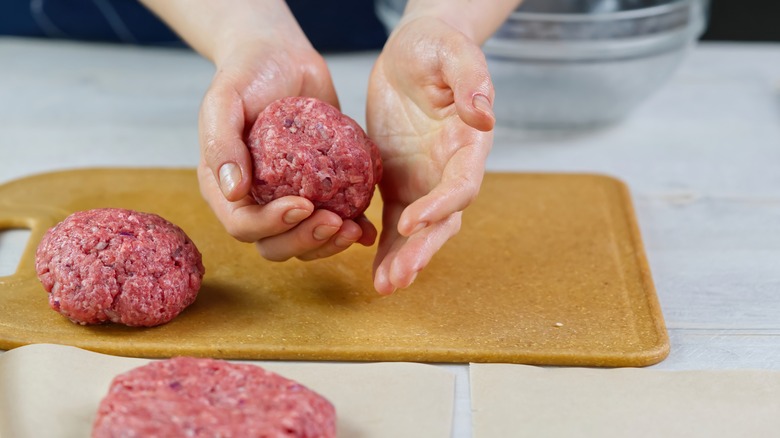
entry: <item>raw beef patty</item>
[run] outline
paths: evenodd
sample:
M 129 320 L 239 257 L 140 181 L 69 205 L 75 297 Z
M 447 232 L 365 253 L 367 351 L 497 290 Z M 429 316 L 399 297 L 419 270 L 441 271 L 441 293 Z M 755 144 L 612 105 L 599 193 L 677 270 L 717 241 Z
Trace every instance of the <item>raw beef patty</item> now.
M 45 234 L 36 252 L 36 268 L 38 276 L 49 296 L 50 307 L 78 324 L 97 324 L 109 321 L 132 326 L 153 326 L 169 322 L 196 299 L 204 272 L 201 255 L 193 243 L 180 228 L 157 215 L 122 209 L 95 209 L 72 214 Z
M 93 438 L 114 437 L 200 437 L 327 438 L 336 436 L 336 416 L 334 407 L 328 400 L 311 390 L 293 381 L 251 364 L 236 364 L 220 360 L 180 357 L 156 362 L 132 370 L 115 378 L 106 397 L 101 402 L 93 429 Z
M 375 186 L 382 177 L 382 165 L 379 150 L 357 123 L 334 107 L 315 98 L 299 97 L 289 97 L 272 102 L 258 117 L 248 137 L 248 145 L 254 161 L 253 197 L 261 205 L 281 197 L 292 195 L 304 197 L 312 201 L 315 207 L 332 211 L 347 220 L 361 215 L 369 205 Z

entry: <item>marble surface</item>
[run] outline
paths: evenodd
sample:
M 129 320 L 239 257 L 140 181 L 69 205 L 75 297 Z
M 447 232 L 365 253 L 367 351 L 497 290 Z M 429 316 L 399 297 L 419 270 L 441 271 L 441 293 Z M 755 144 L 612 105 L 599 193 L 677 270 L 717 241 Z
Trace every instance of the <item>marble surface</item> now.
M 708 44 L 698 45 L 667 85 L 621 124 L 593 132 L 527 132 L 499 126 L 487 168 L 494 171 L 566 171 L 606 173 L 623 179 L 632 190 L 643 236 L 671 340 L 671 355 L 654 369 L 780 369 L 780 101 L 780 44 Z M 0 38 L 0 183 L 34 173 L 87 166 L 194 166 L 198 160 L 197 117 L 198 105 L 214 71 L 210 64 L 187 50 L 152 49 Z M 363 124 L 367 77 L 376 53 L 327 56 L 344 111 Z M 457 374 L 456 437 L 471 436 L 467 366 L 442 365 Z M 10 237 L 0 241 L 13 247 L 24 240 Z

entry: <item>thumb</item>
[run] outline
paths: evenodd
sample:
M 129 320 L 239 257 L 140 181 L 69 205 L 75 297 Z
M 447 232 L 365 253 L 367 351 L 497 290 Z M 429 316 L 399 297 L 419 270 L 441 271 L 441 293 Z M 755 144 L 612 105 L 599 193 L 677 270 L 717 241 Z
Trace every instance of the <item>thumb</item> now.
M 199 118 L 199 133 L 202 159 L 213 174 L 225 198 L 230 201 L 236 201 L 248 195 L 251 187 L 253 165 L 248 149 L 243 140 L 243 135 L 246 121 L 244 109 L 241 97 L 233 87 L 227 86 L 215 81 L 207 92 L 202 103 Z
M 446 57 L 443 63 L 443 72 L 444 80 L 453 90 L 456 109 L 459 117 L 468 125 L 480 131 L 491 131 L 495 123 L 495 118 L 492 107 L 494 98 L 494 90 L 484 55 L 480 48 L 465 36 L 461 36 L 465 41 L 456 42 L 458 51 L 450 51 L 458 55 Z

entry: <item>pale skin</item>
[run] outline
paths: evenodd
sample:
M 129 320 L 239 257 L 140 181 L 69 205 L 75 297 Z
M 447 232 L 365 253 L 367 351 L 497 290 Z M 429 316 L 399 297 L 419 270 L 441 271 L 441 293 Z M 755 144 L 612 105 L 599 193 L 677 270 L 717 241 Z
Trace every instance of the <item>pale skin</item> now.
M 380 189 L 384 205 L 381 234 L 374 264 L 374 288 L 383 295 L 410 285 L 445 242 L 459 231 L 462 213 L 478 193 L 492 139 L 494 93 L 480 45 L 518 4 L 519 0 L 496 0 L 491 7 L 473 0 L 412 0 L 377 60 L 370 77 L 366 113 L 368 135 L 380 146 L 385 170 Z M 315 210 L 310 200 L 289 195 L 260 207 L 249 195 L 253 167 L 243 136 L 265 106 L 278 98 L 297 95 L 316 97 L 339 107 L 327 65 L 305 37 L 283 0 L 234 0 L 226 3 L 203 0 L 142 0 L 198 52 L 215 63 L 217 71 L 202 104 L 199 119 L 201 158 L 198 170 L 201 193 L 228 232 L 238 240 L 255 243 L 262 257 L 280 262 L 293 257 L 309 261 L 334 255 L 356 243 L 371 246 L 377 238 L 377 229 L 364 217 L 348 221 L 327 210 Z

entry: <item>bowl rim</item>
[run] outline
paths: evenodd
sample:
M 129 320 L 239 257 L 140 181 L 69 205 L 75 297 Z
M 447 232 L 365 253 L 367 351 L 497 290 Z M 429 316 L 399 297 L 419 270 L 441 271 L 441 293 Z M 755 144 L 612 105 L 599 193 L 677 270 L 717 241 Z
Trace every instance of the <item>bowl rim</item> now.
M 688 26 L 673 31 L 637 37 L 608 40 L 577 40 L 573 41 L 549 40 L 525 40 L 519 45 L 516 40 L 510 40 L 491 38 L 484 44 L 483 51 L 487 58 L 521 61 L 568 62 L 603 62 L 641 58 L 671 51 L 684 50 L 692 45 L 703 32 L 704 28 L 704 21 L 699 19 L 694 21 Z
M 675 1 L 660 5 L 644 8 L 613 12 L 596 13 L 588 14 L 537 12 L 525 12 L 518 10 L 513 11 L 509 16 L 505 25 L 515 21 L 540 21 L 565 23 L 582 22 L 595 22 L 627 20 L 657 16 L 675 12 L 690 7 L 695 4 L 699 3 L 703 5 L 709 0 L 675 0 Z

